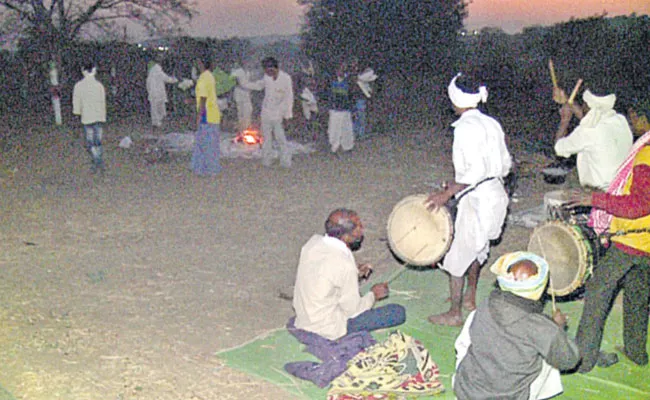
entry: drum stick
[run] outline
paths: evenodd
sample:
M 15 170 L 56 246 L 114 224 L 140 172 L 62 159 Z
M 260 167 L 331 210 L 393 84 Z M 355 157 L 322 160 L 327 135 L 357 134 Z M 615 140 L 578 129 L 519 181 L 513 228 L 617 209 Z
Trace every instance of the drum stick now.
M 550 74 L 552 81 L 553 87 L 556 88 L 558 87 L 557 82 L 554 66 L 552 59 L 549 59 L 549 68 Z
M 391 276 L 384 282 L 388 284 L 390 283 L 397 278 L 405 271 L 408 269 L 407 266 L 409 264 L 404 264 L 394 272 L 391 275 Z
M 567 101 L 568 104 L 572 104 L 583 81 L 582 79 L 578 79 L 574 88 L 568 100 Z
M 556 306 L 555 295 L 555 290 L 552 282 L 552 278 L 550 268 L 549 270 L 549 285 L 551 289 L 552 306 L 552 310 L 554 314 L 557 310 Z M 540 248 L 542 252 L 542 256 L 546 261 L 546 257 L 543 245 L 539 236 L 537 236 L 537 238 Z
M 550 276 L 550 272 L 549 275 L 549 284 L 551 287 L 552 308 L 553 313 L 554 313 L 557 311 L 555 298 L 555 293 L 554 288 L 552 283 L 552 279 Z

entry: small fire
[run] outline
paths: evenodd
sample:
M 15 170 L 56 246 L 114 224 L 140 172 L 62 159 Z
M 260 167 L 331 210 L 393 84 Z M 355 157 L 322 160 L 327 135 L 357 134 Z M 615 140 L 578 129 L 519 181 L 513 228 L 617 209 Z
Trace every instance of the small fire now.
M 262 137 L 257 130 L 251 129 L 247 129 L 240 134 L 235 138 L 235 142 L 239 142 L 250 145 L 261 144 L 263 140 Z

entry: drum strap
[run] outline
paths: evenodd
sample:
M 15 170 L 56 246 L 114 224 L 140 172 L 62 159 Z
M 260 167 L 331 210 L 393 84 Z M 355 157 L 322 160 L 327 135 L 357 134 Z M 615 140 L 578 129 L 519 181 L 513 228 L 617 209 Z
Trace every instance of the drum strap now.
M 449 210 L 453 220 L 455 221 L 457 212 L 457 208 L 460 201 L 464 196 L 474 190 L 480 185 L 486 182 L 494 179 L 498 179 L 502 181 L 501 178 L 495 177 L 489 177 L 480 181 L 476 184 L 467 188 L 459 194 L 449 199 L 445 205 Z
M 494 179 L 498 179 L 501 180 L 501 178 L 495 177 L 489 177 L 480 181 L 476 184 L 467 188 L 459 194 L 449 200 L 448 205 L 452 205 L 455 206 L 458 204 L 462 197 L 476 189 L 477 187 L 486 182 Z
M 620 236 L 624 236 L 629 234 L 644 233 L 650 233 L 650 228 L 641 228 L 643 229 L 622 230 L 611 233 L 606 233 L 601 236 L 605 236 L 609 238 L 609 237 Z

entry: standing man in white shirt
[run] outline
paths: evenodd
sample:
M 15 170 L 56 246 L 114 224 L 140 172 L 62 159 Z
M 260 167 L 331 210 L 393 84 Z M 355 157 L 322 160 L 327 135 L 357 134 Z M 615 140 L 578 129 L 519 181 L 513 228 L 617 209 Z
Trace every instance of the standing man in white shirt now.
M 605 191 L 615 175 L 618 168 L 626 158 L 632 146 L 633 140 L 633 135 L 625 117 L 614 110 L 616 95 L 597 96 L 587 89 L 582 96 L 588 111 L 585 115 L 583 108 L 574 103 L 565 102 L 560 111 L 561 121 L 556 134 L 555 151 L 558 156 L 565 157 L 577 154 L 577 169 L 580 184 Z M 578 126 L 569 134 L 568 127 L 573 115 L 580 121 Z M 556 88 L 560 97 L 566 99 L 566 94 L 560 89 Z
M 172 84 L 178 82 L 176 78 L 168 75 L 164 72 L 160 64 L 161 60 L 161 56 L 157 56 L 153 64 L 149 69 L 146 81 L 146 86 L 148 94 L 148 98 L 150 105 L 151 123 L 154 128 L 160 128 L 166 115 L 166 104 L 168 100 L 165 84 Z
M 261 113 L 261 120 L 263 141 L 262 148 L 262 165 L 271 166 L 272 160 L 273 142 L 277 140 L 280 150 L 280 166 L 287 168 L 291 168 L 291 154 L 285 134 L 283 121 L 293 118 L 293 107 L 294 99 L 292 79 L 287 73 L 279 69 L 278 61 L 272 57 L 267 57 L 261 62 L 265 75 L 261 80 L 254 82 L 241 82 L 240 85 L 251 90 L 265 90 Z
M 73 115 L 79 115 L 83 126 L 86 145 L 92 159 L 91 173 L 95 173 L 99 171 L 103 173 L 104 169 L 102 141 L 103 125 L 106 121 L 106 99 L 104 87 L 95 77 L 97 71 L 94 63 L 88 62 L 82 68 L 83 79 L 76 83 L 73 89 Z
M 343 208 L 332 211 L 325 223 L 326 235 L 313 235 L 302 248 L 294 290 L 293 305 L 296 314 L 295 327 L 312 332 L 331 340 L 337 339 L 350 333 L 361 331 L 370 331 L 399 325 L 405 322 L 406 317 L 404 307 L 394 304 L 373 308 L 375 302 L 387 297 L 389 292 L 387 283 L 375 284 L 367 294 L 360 296 L 358 282 L 360 277 L 366 276 L 372 267 L 368 264 L 357 266 L 352 252 L 360 249 L 364 236 L 363 226 L 357 212 Z
M 250 79 L 250 73 L 242 67 L 237 67 L 229 74 L 237 79 L 237 86 L 235 86 L 233 93 L 233 98 L 236 104 L 238 123 L 238 130 L 240 134 L 250 127 L 252 120 L 253 105 L 252 103 L 250 90 L 242 86 L 242 82 L 248 82 Z
M 463 326 L 462 307 L 471 312 L 476 309 L 476 292 L 481 266 L 487 259 L 489 254 L 490 242 L 500 236 L 507 211 L 509 198 L 503 184 L 503 179 L 510 171 L 512 160 L 505 143 L 505 135 L 500 123 L 477 108 L 479 103 L 487 101 L 488 93 L 486 87 L 467 82 L 456 84 L 462 74 L 457 74 L 448 85 L 448 94 L 455 113 L 460 117 L 453 123 L 454 133 L 452 156 L 455 174 L 454 182 L 443 186 L 443 190 L 433 192 L 427 199 L 428 208 L 433 209 L 444 206 L 452 197 L 458 200 L 456 217 L 454 224 L 454 238 L 440 268 L 449 273 L 450 283 L 450 310 L 444 313 L 430 316 L 427 320 L 436 325 Z

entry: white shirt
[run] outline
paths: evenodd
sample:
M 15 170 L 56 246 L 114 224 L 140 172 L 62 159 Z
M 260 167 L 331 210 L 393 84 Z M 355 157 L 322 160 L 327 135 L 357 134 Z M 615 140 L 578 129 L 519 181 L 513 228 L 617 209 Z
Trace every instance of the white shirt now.
M 253 90 L 264 90 L 265 94 L 262 105 L 261 117 L 266 120 L 275 121 L 293 118 L 293 107 L 294 99 L 292 78 L 285 72 L 280 70 L 276 79 L 265 74 L 263 78 L 255 82 L 240 82 L 241 86 Z
M 303 247 L 301 251 L 294 291 L 293 307 L 296 313 L 295 326 L 300 329 L 306 330 L 320 335 L 331 340 L 337 339 L 347 334 L 347 320 L 354 317 L 371 308 L 375 302 L 374 294 L 370 291 L 361 298 L 359 291 L 357 266 L 351 251 L 341 240 L 327 236 L 313 235 Z
M 81 115 L 81 123 L 87 125 L 99 122 L 106 122 L 106 115 L 105 92 L 103 85 L 95 79 L 95 75 L 87 75 L 80 81 L 76 83 L 73 89 L 73 115 Z
M 505 144 L 504 133 L 500 124 L 494 119 L 484 114 L 479 109 L 471 109 L 463 113 L 458 120 L 453 123 L 454 131 L 453 153 L 452 157 L 455 171 L 455 181 L 462 184 L 473 185 L 486 178 L 493 177 L 504 177 L 509 173 L 512 163 L 511 157 Z
M 490 180 L 480 185 L 460 200 L 454 225 L 454 236 L 449 250 L 446 254 L 441 267 L 455 277 L 463 277 L 473 260 L 486 261 L 489 249 L 489 240 L 498 238 L 507 212 L 508 196 L 499 180 Z M 475 185 L 487 178 L 496 177 L 506 177 L 513 162 L 505 144 L 504 133 L 499 123 L 494 119 L 484 114 L 478 108 L 465 111 L 452 125 L 454 127 L 453 158 L 456 182 L 469 185 Z
M 577 168 L 580 184 L 606 190 L 615 175 L 618 168 L 625 159 L 633 144 L 633 136 L 626 119 L 622 115 L 612 112 L 605 116 L 593 127 L 584 126 L 583 122 L 587 116 L 581 122 L 570 135 L 558 140 L 555 145 L 555 152 L 562 157 L 567 157 L 577 153 Z
M 167 102 L 168 100 L 165 85 L 167 83 L 176 83 L 177 79 L 169 76 L 165 74 L 161 66 L 156 63 L 149 69 L 146 81 L 146 86 L 148 94 L 148 100 L 151 102 Z

